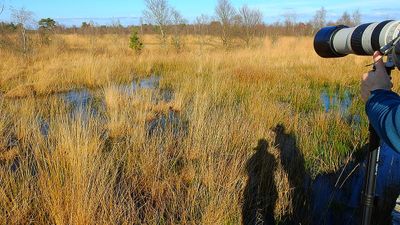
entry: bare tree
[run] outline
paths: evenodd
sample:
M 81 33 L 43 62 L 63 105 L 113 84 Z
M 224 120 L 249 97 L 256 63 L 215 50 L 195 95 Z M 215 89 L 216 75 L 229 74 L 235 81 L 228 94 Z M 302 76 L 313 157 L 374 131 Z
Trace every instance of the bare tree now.
M 208 33 L 208 26 L 210 23 L 210 17 L 204 14 L 200 15 L 201 16 L 196 17 L 196 30 L 198 35 L 207 35 Z
M 354 11 L 352 15 L 352 23 L 353 23 L 352 25 L 356 26 L 361 24 L 361 17 L 362 17 L 359 9 L 358 9 Z
M 289 32 L 294 33 L 295 26 L 297 21 L 297 13 L 293 11 L 294 12 L 287 12 L 283 15 L 284 19 L 284 24 L 287 30 L 287 31 L 291 31 Z
M 143 32 L 143 26 L 144 22 L 143 21 L 143 17 L 140 17 L 140 21 L 139 19 L 140 25 L 140 31 L 141 35 L 145 34 Z
M 229 46 L 232 38 L 232 25 L 236 15 L 237 15 L 235 8 L 231 4 L 230 0 L 218 0 L 218 3 L 215 9 L 215 12 L 218 19 L 221 24 L 221 39 L 224 46 Z
M 160 31 L 161 38 L 163 42 L 164 46 L 166 43 L 166 26 L 170 23 L 171 13 L 171 9 L 168 4 L 166 0 L 145 0 L 146 8 L 147 8 L 143 13 L 144 17 L 148 23 L 157 25 Z
M 202 14 L 202 15 L 197 17 L 195 27 L 197 36 L 199 39 L 200 49 L 202 52 L 206 41 L 206 37 L 209 33 L 208 26 L 210 23 L 210 18 L 206 15 Z
M 3 33 L 3 26 L 0 26 L 0 35 L 1 33 L 0 38 L 0 48 L 2 45 L 2 43 L 5 35 L 1 34 Z M 4 4 L 2 4 L 0 10 L 0 15 L 3 13 L 4 9 Z
M 321 9 L 317 10 L 315 14 L 311 23 L 313 27 L 313 33 L 314 33 L 322 28 L 326 25 L 326 20 L 327 12 L 324 7 L 321 7 Z
M 173 32 L 172 43 L 175 48 L 177 52 L 180 52 L 182 48 L 183 44 L 183 42 L 181 36 L 183 28 L 184 24 L 185 26 L 186 21 L 178 11 L 174 9 L 171 9 L 171 15 L 173 27 Z
M 23 52 L 26 53 L 28 49 L 28 43 L 27 28 L 33 21 L 33 12 L 27 10 L 23 8 L 19 9 L 12 9 L 12 13 L 11 15 L 13 19 L 18 25 L 19 30 L 20 30 L 22 45 Z
M 6 1 L 5 0 L 1 0 L 0 3 L 0 15 L 3 13 L 6 7 Z
M 241 36 L 245 43 L 248 48 L 251 40 L 253 40 L 256 34 L 258 25 L 262 24 L 262 20 L 263 16 L 261 11 L 257 9 L 251 9 L 246 5 L 244 5 L 239 11 L 240 19 L 241 23 L 241 27 L 243 31 Z
M 347 25 L 348 26 L 352 26 L 352 20 L 350 15 L 346 10 L 342 15 L 337 21 L 337 24 Z

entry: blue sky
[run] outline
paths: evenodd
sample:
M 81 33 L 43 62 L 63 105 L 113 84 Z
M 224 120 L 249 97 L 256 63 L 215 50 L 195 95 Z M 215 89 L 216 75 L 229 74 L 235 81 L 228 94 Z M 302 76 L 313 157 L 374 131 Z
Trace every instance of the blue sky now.
M 118 20 L 125 25 L 134 24 L 138 24 L 140 18 L 145 7 L 144 0 L 70 0 L 66 1 L 56 0 L 0 0 L 1 3 L 5 4 L 5 11 L 0 17 L 0 21 L 10 21 L 10 8 L 24 8 L 33 12 L 36 19 L 47 17 L 54 18 L 57 22 L 68 26 L 75 25 L 79 25 L 84 21 L 93 21 L 98 24 L 110 24 Z M 328 20 L 335 20 L 345 11 L 351 12 L 359 8 L 362 15 L 363 22 L 367 22 L 378 21 L 386 19 L 400 19 L 400 5 L 397 0 L 387 0 L 383 1 L 373 0 L 326 0 L 322 1 L 302 0 L 231 0 L 235 7 L 239 7 L 246 4 L 250 7 L 260 9 L 264 14 L 264 22 L 269 23 L 283 20 L 283 15 L 287 13 L 296 13 L 298 21 L 308 21 L 319 8 L 323 6 L 328 12 Z M 174 7 L 183 14 L 186 19 L 191 23 L 198 15 L 205 14 L 213 17 L 215 7 L 217 0 L 169 0 L 169 4 Z

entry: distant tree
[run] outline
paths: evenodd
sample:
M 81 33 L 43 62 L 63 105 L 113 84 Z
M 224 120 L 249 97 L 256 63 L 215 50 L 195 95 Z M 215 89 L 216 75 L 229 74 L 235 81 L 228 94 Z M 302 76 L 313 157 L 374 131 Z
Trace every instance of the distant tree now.
M 314 33 L 319 30 L 325 26 L 326 26 L 326 20 L 327 12 L 324 7 L 321 7 L 321 9 L 317 10 L 311 22 L 311 24 L 313 28 L 313 33 Z
M 183 26 L 185 25 L 186 21 L 178 11 L 174 9 L 171 9 L 171 16 L 173 28 L 173 32 L 172 43 L 176 51 L 179 52 L 182 50 L 183 45 L 183 41 L 181 37 L 182 29 L 183 31 Z
M 171 9 L 168 4 L 166 0 L 145 0 L 146 8 L 143 12 L 144 17 L 147 21 L 148 23 L 157 25 L 158 26 L 163 44 L 165 45 L 167 36 L 166 35 L 166 26 L 170 23 L 171 15 Z
M 137 54 L 140 54 L 143 48 L 143 44 L 139 36 L 137 29 L 133 28 L 132 31 L 130 38 L 130 43 L 129 47 L 134 50 Z
M 81 27 L 83 29 L 89 28 L 91 25 L 91 24 L 86 22 L 82 22 Z
M 28 43 L 27 26 L 32 22 L 33 18 L 33 13 L 23 8 L 20 9 L 12 9 L 12 13 L 11 15 L 13 19 L 18 25 L 17 24 L 19 31 L 20 29 L 20 33 L 22 45 L 22 49 L 25 54 L 28 50 Z
M 120 19 L 116 18 L 112 18 L 111 21 L 111 25 L 109 26 L 105 26 L 105 28 L 101 30 L 103 30 L 103 32 L 110 33 L 118 34 L 123 27 L 120 21 Z
M 91 34 L 91 35 L 95 34 L 96 31 L 94 22 L 92 21 L 88 21 L 90 22 L 82 22 L 80 29 L 84 34 Z
M 56 21 L 50 18 L 43 18 L 38 22 L 39 28 L 39 32 L 41 39 L 42 44 L 46 44 L 47 45 L 49 44 L 51 40 L 50 35 L 53 33 L 56 26 Z
M 287 31 L 291 33 L 295 33 L 295 26 L 297 22 L 297 13 L 293 11 L 294 12 L 287 12 L 283 15 L 284 19 L 284 25 Z
M 13 23 L 12 22 L 10 23 L 0 22 L 0 26 L 2 30 L 6 31 L 10 31 L 12 32 L 16 31 L 18 27 Z
M 216 16 L 218 19 L 221 25 L 221 29 L 220 36 L 222 42 L 225 47 L 229 47 L 232 37 L 232 30 L 233 24 L 235 17 L 237 14 L 235 9 L 232 5 L 230 1 L 231 0 L 218 0 L 217 6 L 216 6 L 215 10 Z
M 257 26 L 261 24 L 262 24 L 263 15 L 261 11 L 257 9 L 251 9 L 246 5 L 244 5 L 239 11 L 240 20 L 242 32 L 239 32 L 243 34 L 241 35 L 240 35 L 244 41 L 247 47 L 249 47 L 251 40 L 255 37 L 257 30 Z
M 352 20 L 350 15 L 346 10 L 342 15 L 337 21 L 337 25 L 338 24 L 344 25 L 351 26 L 353 25 Z
M 44 29 L 50 31 L 51 31 L 55 28 L 56 24 L 56 21 L 50 18 L 45 18 L 41 19 L 38 23 L 39 25 L 39 29 Z
M 358 9 L 354 11 L 352 15 L 352 22 L 353 24 L 351 25 L 357 26 L 361 24 L 361 19 L 362 17 L 359 9 Z
M 53 32 L 56 27 L 56 21 L 50 18 L 42 18 L 38 23 L 39 27 L 39 31 L 41 31 L 47 35 L 48 35 Z
M 143 17 L 140 17 L 139 21 L 140 23 L 140 32 L 142 36 L 144 32 L 143 25 L 144 27 Z
M 113 18 L 111 22 L 111 27 L 116 28 L 122 28 L 123 27 L 119 19 L 117 19 Z
M 210 23 L 210 18 L 206 15 L 202 14 L 196 18 L 195 30 L 198 38 L 199 38 L 200 49 L 202 52 L 206 41 L 206 37 L 209 33 L 209 32 L 208 28 Z
M 216 36 L 219 36 L 221 32 L 221 23 L 219 21 L 213 20 L 212 20 L 209 25 L 209 30 L 211 35 L 212 34 Z

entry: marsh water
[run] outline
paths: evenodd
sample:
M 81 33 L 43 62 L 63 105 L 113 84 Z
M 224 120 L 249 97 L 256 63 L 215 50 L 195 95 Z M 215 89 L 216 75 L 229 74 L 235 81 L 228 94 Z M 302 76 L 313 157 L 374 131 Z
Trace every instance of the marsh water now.
M 346 122 L 351 124 L 360 125 L 361 121 L 361 116 L 356 114 L 351 114 L 350 109 L 352 107 L 353 101 L 354 100 L 352 95 L 351 95 L 350 91 L 346 90 L 341 96 L 339 93 L 330 93 L 326 90 L 323 90 L 320 95 L 320 99 L 323 108 L 326 113 L 336 110 L 340 113 L 340 115 Z
M 71 107 L 70 115 L 74 116 L 78 115 L 84 119 L 88 118 L 91 115 L 96 115 L 100 111 L 104 111 L 106 107 L 104 98 L 99 98 L 96 94 L 97 90 L 81 89 L 76 90 L 72 90 L 64 93 L 58 94 L 59 98 L 63 99 L 65 103 Z M 139 91 L 145 89 L 158 90 L 157 94 L 153 94 L 151 98 L 152 103 L 157 103 L 161 101 L 168 102 L 172 101 L 174 97 L 173 91 L 169 89 L 160 89 L 159 82 L 160 84 L 160 77 L 154 75 L 149 77 L 138 80 L 134 80 L 127 84 L 122 84 L 114 85 L 114 87 L 117 91 L 126 96 L 130 96 L 133 95 Z M 157 130 L 164 130 L 169 125 L 173 125 L 177 129 L 180 123 L 180 119 L 177 113 L 170 109 L 167 114 L 161 114 L 146 124 L 146 129 L 148 134 L 152 134 Z M 41 131 L 43 134 L 47 134 L 48 126 L 44 120 Z

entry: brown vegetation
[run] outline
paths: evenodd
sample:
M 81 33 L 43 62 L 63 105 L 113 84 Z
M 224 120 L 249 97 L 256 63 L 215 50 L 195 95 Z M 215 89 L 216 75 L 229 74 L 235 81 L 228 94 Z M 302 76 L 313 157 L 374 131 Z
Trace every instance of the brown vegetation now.
M 353 151 L 365 142 L 367 125 L 362 104 L 357 96 L 359 77 L 369 59 L 353 57 L 334 60 L 322 60 L 312 51 L 312 38 L 306 37 L 256 38 L 252 48 L 241 48 L 240 39 L 234 39 L 235 47 L 228 51 L 218 45 L 201 46 L 196 36 L 183 36 L 186 46 L 178 54 L 172 47 L 160 48 L 156 36 L 143 35 L 145 48 L 139 56 L 129 49 L 129 35 L 99 35 L 57 34 L 49 46 L 35 46 L 27 55 L 5 48 L 0 50 L 0 90 L 6 95 L 0 99 L 0 224 L 44 223 L 54 224 L 236 224 L 242 221 L 242 206 L 246 201 L 244 193 L 258 183 L 249 184 L 252 174 L 273 174 L 274 179 L 266 181 L 260 186 L 274 202 L 268 209 L 276 221 L 294 220 L 299 205 L 304 205 L 304 199 L 297 198 L 303 177 L 337 169 Z M 362 115 L 361 125 L 345 123 L 337 109 L 326 113 L 321 105 L 320 94 L 322 90 L 341 93 L 347 90 L 355 96 L 350 113 Z M 154 102 L 152 97 L 160 95 L 159 90 L 142 90 L 128 94 L 120 93 L 115 85 L 153 74 L 162 76 L 160 89 L 172 89 L 175 98 L 170 102 L 162 101 Z M 104 100 L 105 108 L 93 105 L 71 116 L 71 105 L 51 94 L 77 88 L 88 88 L 96 91 L 97 97 Z M 172 111 L 180 117 L 178 127 L 169 122 L 165 128 L 148 133 L 148 123 Z M 260 162 L 275 162 L 273 171 L 253 171 L 251 164 L 255 161 L 254 153 L 262 156 Z M 296 155 L 293 166 L 287 160 L 287 150 Z M 43 121 L 47 121 L 48 133 L 42 134 Z M 217 43 L 216 37 L 209 37 L 210 41 Z M 93 107 L 98 113 L 88 113 Z M 263 147 L 265 142 L 270 144 L 269 148 Z

